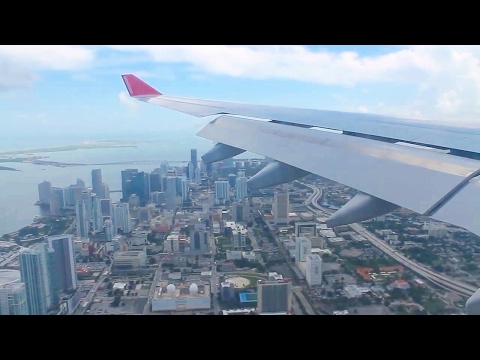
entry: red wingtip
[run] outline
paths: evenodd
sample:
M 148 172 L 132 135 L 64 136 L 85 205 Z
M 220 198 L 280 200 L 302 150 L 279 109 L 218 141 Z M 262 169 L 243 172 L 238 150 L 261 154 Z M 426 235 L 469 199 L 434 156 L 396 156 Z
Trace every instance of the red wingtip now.
M 132 74 L 122 75 L 123 80 L 130 95 L 130 96 L 134 97 L 151 96 L 158 96 L 162 94 L 152 87 Z

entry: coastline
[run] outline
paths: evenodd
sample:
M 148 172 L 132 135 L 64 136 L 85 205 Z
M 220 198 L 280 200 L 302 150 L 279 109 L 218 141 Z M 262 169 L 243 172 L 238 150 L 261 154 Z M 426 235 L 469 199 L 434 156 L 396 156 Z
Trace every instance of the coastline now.
M 87 142 L 80 144 L 55 147 L 47 148 L 40 148 L 24 150 L 8 151 L 4 152 L 0 152 L 0 160 L 6 160 L 15 161 L 15 159 L 23 159 L 20 157 L 16 157 L 16 155 L 32 155 L 36 153 L 59 152 L 68 151 L 72 151 L 84 149 L 124 148 L 134 148 L 138 147 L 139 142 L 129 141 L 93 141 L 91 142 Z

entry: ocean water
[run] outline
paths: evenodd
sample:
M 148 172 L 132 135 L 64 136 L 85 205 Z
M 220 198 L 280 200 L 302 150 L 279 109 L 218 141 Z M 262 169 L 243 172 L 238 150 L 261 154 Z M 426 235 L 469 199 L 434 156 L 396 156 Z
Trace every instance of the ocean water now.
M 34 137 L 26 138 L 0 137 L 0 152 L 52 147 L 79 144 L 85 141 L 114 140 L 137 141 L 155 141 L 146 143 L 139 143 L 137 148 L 84 149 L 60 152 L 34 153 L 40 156 L 48 156 L 49 160 L 68 163 L 79 163 L 92 165 L 68 167 L 63 168 L 22 163 L 2 163 L 1 165 L 14 168 L 21 171 L 0 171 L 0 236 L 6 233 L 12 232 L 30 224 L 35 216 L 40 214 L 40 207 L 32 205 L 38 200 L 38 184 L 45 180 L 51 181 L 52 186 L 63 187 L 76 183 L 77 178 L 84 180 L 87 186 L 91 186 L 91 170 L 95 168 L 102 169 L 103 182 L 109 185 L 110 190 L 121 190 L 121 170 L 128 168 L 137 168 L 141 171 L 151 171 L 160 166 L 160 161 L 167 160 L 172 165 L 181 165 L 175 161 L 188 161 L 190 157 L 190 148 L 197 148 L 199 155 L 208 150 L 211 146 L 210 142 L 198 138 L 193 134 L 186 134 L 182 138 L 181 133 L 169 136 L 153 135 L 132 139 L 129 135 L 94 138 L 87 136 L 81 136 L 65 138 L 45 137 L 38 139 Z M 111 193 L 112 200 L 117 200 L 121 197 L 121 193 Z M 114 163 L 125 162 L 125 164 L 111 165 L 93 165 L 101 163 Z

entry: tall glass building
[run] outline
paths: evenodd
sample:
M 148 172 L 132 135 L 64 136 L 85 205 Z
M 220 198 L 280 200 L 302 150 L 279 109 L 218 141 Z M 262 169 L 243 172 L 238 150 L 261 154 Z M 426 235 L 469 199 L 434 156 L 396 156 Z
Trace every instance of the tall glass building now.
M 50 267 L 52 257 L 48 249 L 48 244 L 42 243 L 20 250 L 19 254 L 21 281 L 25 284 L 27 297 L 28 309 L 30 315 L 45 315 L 53 302 L 51 290 L 52 284 L 48 271 Z

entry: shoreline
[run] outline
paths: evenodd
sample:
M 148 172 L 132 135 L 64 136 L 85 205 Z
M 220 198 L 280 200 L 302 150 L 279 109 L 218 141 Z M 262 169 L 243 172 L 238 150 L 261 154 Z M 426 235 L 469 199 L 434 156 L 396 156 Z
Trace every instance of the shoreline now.
M 119 148 L 133 147 L 134 148 L 138 147 L 139 142 L 131 141 L 93 141 L 91 142 L 85 142 L 81 144 L 73 145 L 69 145 L 56 147 L 46 148 L 41 148 L 22 150 L 8 151 L 0 152 L 0 160 L 7 160 L 20 159 L 22 158 L 15 155 L 33 155 L 37 153 L 59 152 L 80 150 L 89 149 Z

